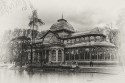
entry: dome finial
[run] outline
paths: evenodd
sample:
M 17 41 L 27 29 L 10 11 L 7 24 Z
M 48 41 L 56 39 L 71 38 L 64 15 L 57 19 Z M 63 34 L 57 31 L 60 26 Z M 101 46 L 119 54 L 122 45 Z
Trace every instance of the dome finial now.
M 63 18 L 63 12 L 62 14 L 62 20 Z
M 64 19 L 63 14 L 62 12 L 62 18 L 58 20 L 58 22 L 63 21 L 67 22 L 68 21 Z

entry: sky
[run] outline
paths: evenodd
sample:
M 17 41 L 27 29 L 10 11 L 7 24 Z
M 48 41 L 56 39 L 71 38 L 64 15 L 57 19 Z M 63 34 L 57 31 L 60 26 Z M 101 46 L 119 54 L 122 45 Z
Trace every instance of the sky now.
M 44 21 L 45 23 L 45 25 L 39 27 L 39 30 L 46 30 L 50 28 L 52 24 L 56 23 L 58 19 L 59 19 L 62 17 L 62 13 L 64 18 L 65 19 L 73 26 L 76 31 L 83 31 L 91 29 L 95 27 L 95 26 L 99 26 L 107 24 L 113 23 L 116 21 L 121 10 L 125 8 L 125 0 L 0 0 L 0 36 L 6 30 L 10 29 L 19 28 L 29 28 L 28 23 L 29 23 L 29 19 L 31 15 L 32 11 L 33 8 L 37 10 L 38 14 L 38 17 Z

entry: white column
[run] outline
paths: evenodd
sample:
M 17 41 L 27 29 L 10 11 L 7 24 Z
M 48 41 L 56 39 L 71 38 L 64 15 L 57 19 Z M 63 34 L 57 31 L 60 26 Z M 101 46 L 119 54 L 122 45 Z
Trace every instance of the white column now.
M 92 48 L 89 53 L 90 55 L 90 60 L 92 60 L 93 54 L 93 48 Z
M 98 62 L 98 54 L 99 56 L 98 50 L 96 50 L 97 60 Z
M 104 50 L 104 60 L 105 62 L 106 53 Z
M 110 49 L 109 51 L 110 57 L 110 61 L 113 59 L 111 58 L 112 56 L 111 57 L 112 53 Z
M 58 62 L 58 50 L 56 48 L 56 62 Z
M 45 51 L 45 60 L 46 58 L 46 49 Z
M 34 61 L 35 55 L 35 51 L 33 51 L 33 63 Z
M 74 55 L 74 60 L 75 62 L 76 50 L 78 49 L 75 49 L 74 52 L 73 57 Z
M 85 59 L 85 50 L 83 53 L 84 61 Z
M 71 59 L 71 54 L 70 52 L 69 54 L 70 50 L 67 50 L 68 58 L 69 56 L 69 62 Z
M 41 62 L 40 61 L 39 51 L 37 54 L 37 62 Z
M 50 49 L 49 54 L 49 61 L 50 63 L 51 59 L 52 54 Z
M 61 50 L 62 54 L 62 62 L 64 62 L 64 50 Z

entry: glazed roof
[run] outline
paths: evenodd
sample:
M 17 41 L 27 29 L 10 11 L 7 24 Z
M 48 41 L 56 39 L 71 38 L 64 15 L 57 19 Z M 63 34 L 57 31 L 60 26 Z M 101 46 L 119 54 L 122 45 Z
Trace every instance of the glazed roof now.
M 71 45 L 67 45 L 66 48 L 81 47 L 84 46 L 89 46 L 87 47 L 92 46 L 104 46 L 111 47 L 115 47 L 115 45 L 111 43 L 107 42 L 96 42 L 88 43 L 90 42 L 86 43 L 82 42 L 83 43 L 79 43 Z
M 60 19 L 56 22 L 58 23 L 53 24 L 50 29 L 52 31 L 65 30 L 72 31 L 70 32 L 75 32 L 74 29 L 71 24 L 68 23 L 67 20 L 66 20 L 62 18 L 63 19 Z
M 92 28 L 92 30 L 84 31 L 85 32 L 81 31 L 80 31 L 73 33 L 69 36 L 68 36 L 64 38 L 70 38 L 82 36 L 104 36 L 105 38 L 105 35 L 104 34 L 99 32 L 95 30 L 95 32 Z M 94 29 L 95 29 L 95 28 L 94 27 Z
M 85 35 L 102 35 L 100 33 L 96 33 L 89 31 L 85 31 L 87 32 L 77 32 L 72 34 L 71 37 L 75 37 Z
M 82 32 L 82 31 L 77 32 L 72 34 L 73 38 L 74 36 L 87 35 L 91 34 L 89 35 L 94 34 L 103 34 L 103 32 L 99 30 L 101 28 L 93 28 L 93 29 L 86 31 Z

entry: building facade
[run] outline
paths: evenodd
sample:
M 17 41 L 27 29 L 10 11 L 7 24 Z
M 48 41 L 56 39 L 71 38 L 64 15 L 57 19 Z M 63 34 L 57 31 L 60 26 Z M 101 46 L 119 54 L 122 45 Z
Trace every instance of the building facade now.
M 107 37 L 103 33 L 99 33 L 98 30 L 94 31 L 92 30 L 84 32 L 76 32 L 71 24 L 68 23 L 68 21 L 62 18 L 57 21 L 57 23 L 53 24 L 50 29 L 51 30 L 46 31 L 46 32 L 40 39 L 36 40 L 35 41 L 33 48 L 33 61 L 36 62 L 44 61 L 46 63 L 52 62 L 54 63 L 71 62 L 86 63 L 90 63 L 88 62 L 92 61 L 96 63 L 108 62 L 113 63 L 117 61 L 118 60 L 117 51 L 117 46 L 116 46 L 112 43 L 111 43 L 106 39 Z M 30 55 L 29 53 L 29 57 L 30 59 Z

